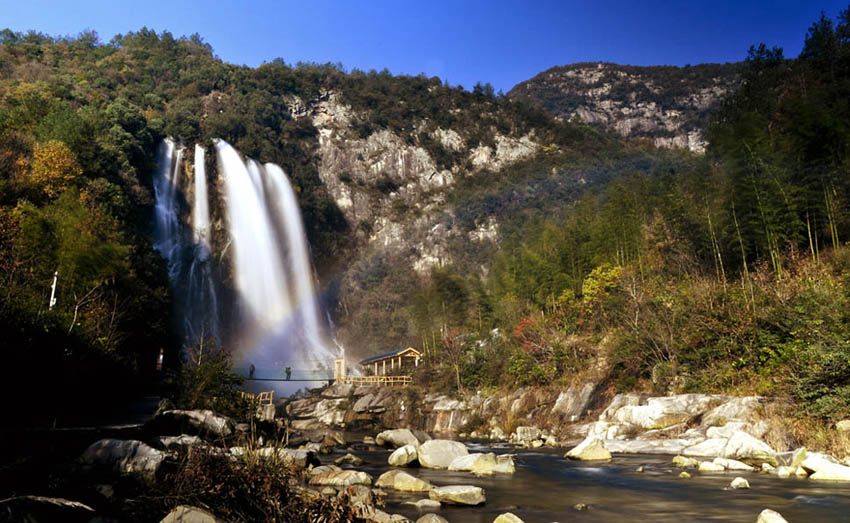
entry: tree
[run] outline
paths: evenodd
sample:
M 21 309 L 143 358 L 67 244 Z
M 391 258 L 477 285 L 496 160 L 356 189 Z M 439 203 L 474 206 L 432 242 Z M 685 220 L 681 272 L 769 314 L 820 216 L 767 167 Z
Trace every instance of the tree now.
M 70 148 L 63 142 L 56 140 L 51 140 L 34 145 L 32 163 L 29 175 L 29 182 L 38 190 L 44 193 L 50 198 L 55 198 L 79 178 L 83 172 Z

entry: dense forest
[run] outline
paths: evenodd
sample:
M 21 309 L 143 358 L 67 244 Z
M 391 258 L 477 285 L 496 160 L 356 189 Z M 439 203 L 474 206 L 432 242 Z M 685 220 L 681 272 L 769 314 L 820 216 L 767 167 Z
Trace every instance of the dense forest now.
M 505 241 L 485 281 L 448 268 L 434 271 L 430 286 L 416 296 L 424 343 L 446 354 L 440 373 L 444 386 L 479 388 L 567 382 L 607 361 L 610 383 L 617 390 L 736 392 L 788 397 L 796 401 L 798 412 L 826 420 L 850 416 L 850 251 L 847 246 L 850 217 L 850 9 L 834 20 L 823 16 L 809 28 L 801 55 L 786 59 L 781 49 L 753 45 L 741 69 L 742 85 L 714 115 L 707 133 L 710 145 L 706 156 L 680 166 L 661 164 L 652 173 L 625 175 L 585 193 L 561 218 L 536 220 Z

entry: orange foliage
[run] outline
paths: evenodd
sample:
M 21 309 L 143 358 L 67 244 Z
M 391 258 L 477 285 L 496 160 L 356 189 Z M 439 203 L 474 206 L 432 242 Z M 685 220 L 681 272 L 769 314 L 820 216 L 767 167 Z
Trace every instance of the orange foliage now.
M 63 141 L 51 140 L 43 143 L 36 144 L 33 151 L 33 157 L 29 177 L 29 181 L 51 198 L 58 196 L 77 178 L 82 175 L 82 171 L 73 152 Z

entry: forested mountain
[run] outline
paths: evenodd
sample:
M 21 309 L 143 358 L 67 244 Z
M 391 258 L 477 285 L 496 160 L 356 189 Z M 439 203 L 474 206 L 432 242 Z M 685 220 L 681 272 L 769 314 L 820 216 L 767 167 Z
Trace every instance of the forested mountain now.
M 508 97 L 527 100 L 560 119 L 589 123 L 614 132 L 624 137 L 645 139 L 659 147 L 685 148 L 695 152 L 704 152 L 706 143 L 704 133 L 711 116 L 720 104 L 722 99 L 736 89 L 740 80 L 741 64 L 701 64 L 682 67 L 668 66 L 634 66 L 605 63 L 579 63 L 554 67 L 518 84 L 508 93 Z
M 436 356 L 428 378 L 434 387 L 475 387 L 553 383 L 602 365 L 615 389 L 734 390 L 789 395 L 810 412 L 825 417 L 850 414 L 847 304 L 848 156 L 850 107 L 850 21 L 846 12 L 835 22 L 824 17 L 810 28 L 802 55 L 792 60 L 765 46 L 754 47 L 743 64 L 654 70 L 584 65 L 557 71 L 614 99 L 601 104 L 614 128 L 635 114 L 623 104 L 635 102 L 661 123 L 624 123 L 621 130 L 642 128 L 658 145 L 684 145 L 680 137 L 705 128 L 706 155 L 663 149 L 567 118 L 556 118 L 524 98 L 532 83 L 500 97 L 485 84 L 468 91 L 431 78 L 345 70 L 332 65 L 269 63 L 253 68 L 223 63 L 199 37 L 177 38 L 145 29 L 102 43 L 94 33 L 59 39 L 35 33 L 0 32 L 0 265 L 4 276 L 0 312 L 7 358 L 2 382 L 14 386 L 17 373 L 49 368 L 43 382 L 66 390 L 109 377 L 123 385 L 151 371 L 160 348 L 177 346 L 164 264 L 151 248 L 152 176 L 157 145 L 166 135 L 189 144 L 221 137 L 252 158 L 282 165 L 296 185 L 327 310 L 337 323 L 339 338 L 355 357 L 411 343 Z M 545 109 L 566 117 L 585 103 L 581 97 L 561 101 L 557 90 Z M 51 281 L 59 271 L 58 303 L 49 306 Z

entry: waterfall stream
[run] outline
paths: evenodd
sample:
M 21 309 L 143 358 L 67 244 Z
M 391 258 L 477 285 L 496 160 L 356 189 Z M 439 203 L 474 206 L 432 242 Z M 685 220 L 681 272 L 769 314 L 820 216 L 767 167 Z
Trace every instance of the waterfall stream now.
M 295 190 L 281 166 L 270 163 L 262 164 L 243 156 L 224 140 L 214 140 L 216 172 L 219 183 L 207 174 L 205 150 L 199 144 L 194 147 L 193 183 L 181 186 L 182 148 L 167 138 L 160 149 L 159 167 L 155 181 L 155 247 L 166 261 L 183 331 L 185 347 L 191 347 L 211 337 L 233 349 L 239 364 L 272 367 L 290 366 L 313 369 L 330 367 L 339 350 L 326 342 L 327 325 L 322 322 L 311 268 L 307 241 Z M 212 236 L 214 223 L 222 223 L 226 229 L 216 243 Z M 220 211 L 219 222 L 211 218 L 211 201 L 221 202 L 212 209 Z M 192 202 L 191 212 L 185 209 L 185 201 Z M 221 292 L 223 285 L 229 285 L 230 293 Z M 229 262 L 226 267 L 216 267 L 222 261 Z M 219 303 L 225 294 L 229 303 Z M 222 252 L 214 252 L 217 244 Z

